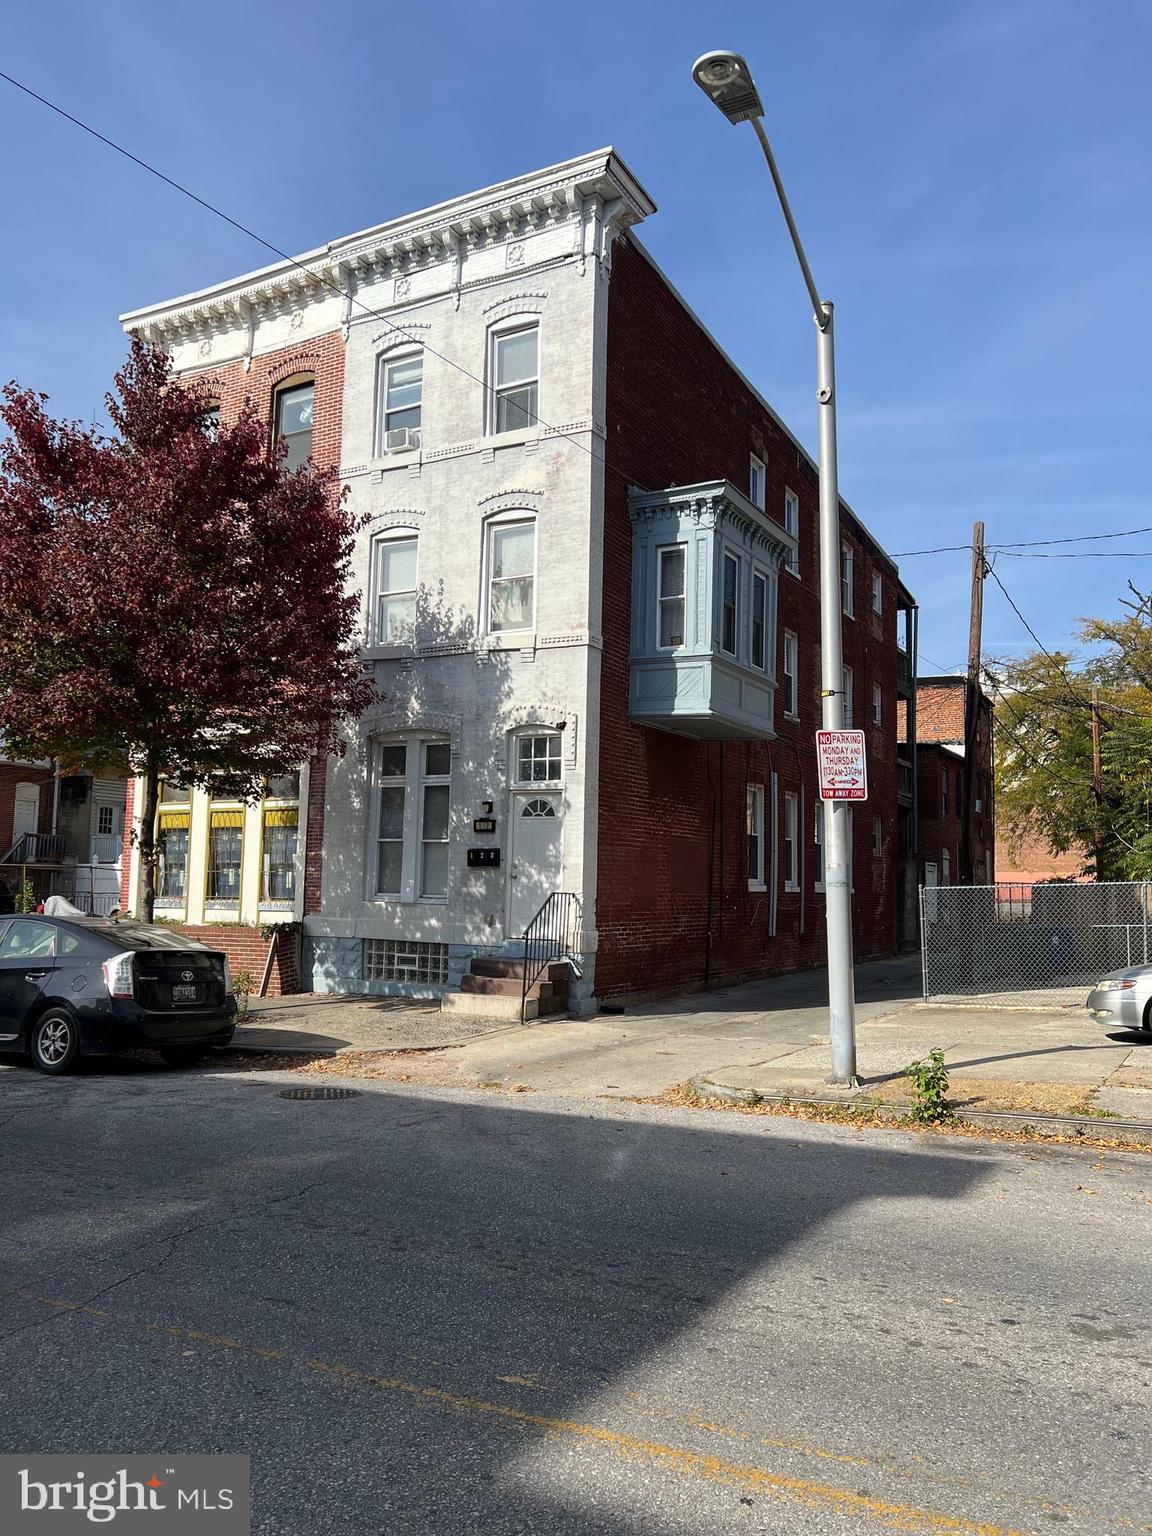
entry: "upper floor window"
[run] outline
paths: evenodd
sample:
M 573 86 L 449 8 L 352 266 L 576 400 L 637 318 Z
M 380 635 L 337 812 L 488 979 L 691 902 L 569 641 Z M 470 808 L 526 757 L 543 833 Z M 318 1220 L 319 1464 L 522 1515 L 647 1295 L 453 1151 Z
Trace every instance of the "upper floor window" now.
M 842 675 L 843 679 L 843 729 L 853 729 L 854 721 L 854 678 L 853 669 L 849 666 L 844 666 Z
M 423 356 L 418 353 L 391 358 L 387 357 L 380 359 L 378 389 L 377 453 L 381 454 L 418 446 L 420 438 L 413 436 L 421 428 Z
M 211 402 L 206 408 L 202 424 L 202 429 L 206 437 L 213 442 L 217 439 L 220 424 L 221 408 L 219 402 Z
M 523 429 L 537 422 L 539 386 L 539 325 L 535 322 L 510 329 L 492 332 L 489 374 L 492 392 L 491 430 L 496 433 Z
M 762 460 L 755 455 L 751 455 L 749 470 L 749 498 L 755 506 L 763 510 L 766 506 L 766 477 L 765 466 Z
M 941 799 L 941 808 L 942 814 L 948 814 L 948 803 L 949 777 L 946 769 L 942 769 L 940 773 Z
M 883 577 L 878 573 L 873 573 L 871 580 L 871 591 L 872 611 L 877 614 L 883 614 Z
M 768 587 L 766 577 L 760 572 L 753 570 L 751 581 L 751 662 L 753 666 L 762 669 L 766 664 L 766 644 L 768 601 Z
M 406 534 L 396 538 L 378 539 L 375 544 L 375 607 L 373 640 L 376 645 L 410 645 L 414 642 L 417 577 L 418 536 Z
M 685 625 L 685 573 L 687 548 L 682 544 L 660 548 L 658 578 L 658 645 L 662 650 L 683 646 Z
M 314 400 L 314 382 L 308 381 L 283 386 L 278 392 L 275 401 L 275 443 L 288 445 L 281 466 L 287 470 L 294 470 L 309 462 L 312 455 Z
M 878 726 L 882 725 L 883 691 L 880 683 L 872 683 L 872 707 L 873 725 Z
M 784 526 L 786 531 L 792 535 L 799 546 L 800 526 L 799 503 L 798 495 L 786 488 L 784 498 Z M 800 572 L 799 551 L 798 546 L 795 551 L 790 551 L 785 562 L 785 569 L 795 576 L 799 576 Z
M 536 534 L 535 521 L 530 518 L 511 521 L 494 521 L 488 524 L 486 559 L 487 581 L 487 632 L 492 633 L 532 630 L 535 626 L 535 590 Z
M 854 553 L 851 546 L 845 542 L 841 546 L 841 581 L 842 611 L 849 616 L 854 616 Z
M 784 715 L 789 718 L 796 718 L 798 714 L 798 636 L 794 633 L 785 629 L 783 639 L 782 674 Z
M 726 552 L 723 556 L 722 623 L 721 646 L 726 653 L 735 656 L 738 650 L 739 590 L 740 562 L 736 556 Z

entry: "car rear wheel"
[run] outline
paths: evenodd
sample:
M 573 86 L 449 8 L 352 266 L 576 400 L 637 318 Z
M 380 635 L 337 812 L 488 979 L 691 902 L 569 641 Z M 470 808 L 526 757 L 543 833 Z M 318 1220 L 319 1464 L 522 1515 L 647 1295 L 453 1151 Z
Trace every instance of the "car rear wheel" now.
M 1152 1000 L 1151 998 L 1145 1007 L 1142 1020 L 1142 1027 L 1144 1032 L 1152 1034 Z
M 160 1048 L 159 1053 L 165 1064 L 174 1068 L 186 1068 L 194 1066 L 202 1060 L 205 1054 L 205 1049 L 197 1046 L 191 1046 L 173 1045 Z
M 39 1070 L 50 1075 L 62 1075 L 74 1070 L 80 1054 L 79 1031 L 75 1019 L 64 1009 L 50 1009 L 33 1026 L 30 1043 L 33 1065 Z

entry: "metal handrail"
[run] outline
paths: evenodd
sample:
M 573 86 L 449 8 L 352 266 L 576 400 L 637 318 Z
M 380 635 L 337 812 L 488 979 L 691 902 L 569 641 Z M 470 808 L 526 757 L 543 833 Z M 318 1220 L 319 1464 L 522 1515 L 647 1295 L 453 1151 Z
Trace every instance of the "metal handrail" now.
M 529 991 L 550 964 L 565 960 L 577 975 L 582 974 L 579 959 L 579 945 L 582 928 L 582 905 L 578 896 L 571 892 L 554 892 L 544 902 L 525 930 L 521 1005 L 520 1016 L 524 1024 Z

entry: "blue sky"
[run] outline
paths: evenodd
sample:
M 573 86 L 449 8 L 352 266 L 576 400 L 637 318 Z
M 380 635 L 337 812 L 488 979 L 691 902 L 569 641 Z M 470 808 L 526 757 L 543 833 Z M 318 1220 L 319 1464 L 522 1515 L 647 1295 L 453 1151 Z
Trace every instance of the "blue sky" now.
M 614 144 L 660 205 L 641 237 L 713 332 L 809 447 L 814 445 L 813 341 L 804 292 L 751 130 L 730 128 L 690 82 L 690 63 L 705 48 L 732 46 L 749 57 L 768 106 L 767 122 L 820 287 L 837 305 L 842 491 L 891 553 L 964 542 L 975 517 L 986 521 L 990 543 L 1152 526 L 1148 274 L 1152 267 L 1152 107 L 1146 83 L 1152 21 L 1148 0 L 826 0 L 822 6 L 624 1 L 500 8 L 446 0 L 435 6 L 201 0 L 191 7 L 140 0 L 7 7 L 0 24 L 0 66 L 291 251 L 603 144 Z M 261 248 L 0 82 L 0 125 L 6 165 L 0 269 L 0 373 L 47 391 L 58 413 L 92 418 L 124 349 L 116 314 L 264 264 Z M 1141 559 L 998 559 L 998 573 L 1047 647 L 1067 644 L 1079 615 L 1112 612 L 1128 578 L 1152 584 L 1152 556 Z M 922 605 L 923 672 L 962 665 L 966 647 L 967 556 L 954 554 L 903 560 L 902 571 Z M 1031 642 L 992 582 L 988 584 L 984 645 L 991 654 L 1017 654 Z M 1117 546 L 1084 546 L 1152 551 L 1151 533 Z

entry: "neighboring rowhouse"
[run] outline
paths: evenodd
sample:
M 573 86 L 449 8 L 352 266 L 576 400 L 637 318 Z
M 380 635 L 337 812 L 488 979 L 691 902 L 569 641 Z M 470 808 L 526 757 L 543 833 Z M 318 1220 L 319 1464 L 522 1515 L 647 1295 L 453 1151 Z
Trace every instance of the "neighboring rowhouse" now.
M 916 686 L 916 747 L 918 786 L 918 851 L 921 884 L 928 886 L 963 883 L 965 796 L 965 680 L 963 676 L 919 677 Z M 996 877 L 992 750 L 993 713 L 991 700 L 981 692 L 979 698 L 969 820 L 971 847 L 972 884 L 992 885 Z
M 63 895 L 87 912 L 106 913 L 118 904 L 121 879 L 120 865 L 125 815 L 125 782 L 121 779 L 55 771 L 50 761 L 21 762 L 5 757 L 0 743 L 0 910 L 7 910 L 9 901 L 14 903 L 27 880 L 30 898 L 39 900 L 54 892 Z
M 299 799 L 271 797 L 259 807 L 209 805 L 199 794 L 165 801 L 159 814 L 185 841 L 166 835 L 162 898 L 183 922 L 265 922 L 280 909 L 303 920 L 306 988 L 384 992 L 493 991 L 471 964 L 522 948 L 524 931 L 582 904 L 572 1000 L 684 988 L 814 964 L 824 947 L 821 835 L 813 741 L 820 714 L 816 466 L 666 281 L 633 233 L 655 206 L 618 156 L 605 149 L 331 243 L 299 259 L 123 318 L 172 352 L 180 371 L 210 370 L 226 412 L 249 392 L 296 454 L 336 463 L 365 525 L 357 558 L 366 657 L 384 701 L 351 730 L 346 757 L 313 767 Z M 901 890 L 912 882 L 910 747 L 899 786 L 897 700 L 908 700 L 914 669 L 914 606 L 890 558 L 845 505 L 841 517 L 846 708 L 868 737 L 871 798 L 853 814 L 857 953 L 886 954 L 909 935 Z M 292 899 L 274 896 L 271 832 L 295 809 Z

